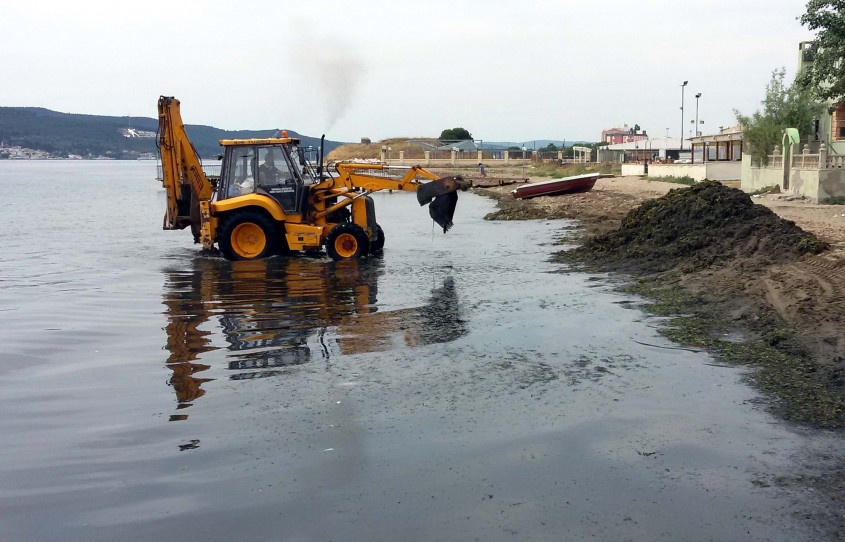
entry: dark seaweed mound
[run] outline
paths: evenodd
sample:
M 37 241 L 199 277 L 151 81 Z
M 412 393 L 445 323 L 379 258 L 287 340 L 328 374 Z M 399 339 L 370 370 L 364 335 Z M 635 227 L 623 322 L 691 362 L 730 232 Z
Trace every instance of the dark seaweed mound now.
M 673 190 L 665 196 L 645 203 L 627 214 L 618 229 L 592 238 L 577 250 L 578 256 L 602 258 L 609 268 L 632 268 L 644 271 L 664 271 L 676 268 L 685 271 L 692 271 L 737 258 L 754 258 L 766 263 L 776 263 L 796 260 L 806 254 L 817 254 L 828 249 L 829 245 L 763 206 L 754 204 L 750 197 L 740 190 L 724 186 L 714 181 L 705 181 L 687 188 Z

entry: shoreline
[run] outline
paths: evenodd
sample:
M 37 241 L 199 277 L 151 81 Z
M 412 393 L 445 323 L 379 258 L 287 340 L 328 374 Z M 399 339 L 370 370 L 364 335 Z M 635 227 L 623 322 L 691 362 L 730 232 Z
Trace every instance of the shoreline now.
M 769 194 L 751 199 L 830 244 L 829 251 L 785 263 L 768 263 L 740 258 L 691 272 L 678 269 L 660 272 L 608 268 L 608 262 L 561 250 L 554 259 L 563 266 L 561 270 L 607 271 L 627 277 L 631 283 L 622 289 L 649 300 L 646 311 L 670 317 L 669 326 L 661 332 L 679 345 L 706 349 L 722 361 L 753 367 L 753 382 L 771 398 L 771 410 L 784 419 L 816 427 L 845 428 L 845 284 L 845 206 L 816 204 L 785 194 Z M 657 199 L 685 185 L 628 177 L 600 179 L 593 190 L 587 193 L 516 200 L 509 195 L 513 187 L 474 188 L 475 192 L 497 200 L 497 210 L 484 218 L 490 220 L 513 220 L 563 218 L 578 220 L 579 226 L 566 242 L 580 242 L 618 228 L 626 214 L 646 201 Z

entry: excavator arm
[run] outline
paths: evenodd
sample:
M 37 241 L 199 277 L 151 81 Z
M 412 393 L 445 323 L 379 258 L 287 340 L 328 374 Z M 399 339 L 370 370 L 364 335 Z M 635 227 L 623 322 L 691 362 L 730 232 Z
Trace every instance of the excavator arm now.
M 165 230 L 180 229 L 191 226 L 196 239 L 202 242 L 203 246 L 210 248 L 213 243 L 209 222 L 209 202 L 213 194 L 213 186 L 202 170 L 200 160 L 185 131 L 180 112 L 180 101 L 172 97 L 160 96 L 158 103 L 159 127 L 158 144 L 162 168 L 162 183 L 167 195 L 167 207 L 163 226 Z
M 457 191 L 469 188 L 472 183 L 460 176 L 440 177 L 434 173 L 420 166 L 413 166 L 405 169 L 405 173 L 400 177 L 389 176 L 390 168 L 382 164 L 339 163 L 335 166 L 339 178 L 326 181 L 334 188 L 342 187 L 354 191 L 363 191 L 363 193 L 352 198 L 381 190 L 398 190 L 415 192 L 420 206 L 431 203 L 429 210 L 431 218 L 446 231 L 451 227 L 457 200 Z M 334 207 L 343 206 L 343 202 Z

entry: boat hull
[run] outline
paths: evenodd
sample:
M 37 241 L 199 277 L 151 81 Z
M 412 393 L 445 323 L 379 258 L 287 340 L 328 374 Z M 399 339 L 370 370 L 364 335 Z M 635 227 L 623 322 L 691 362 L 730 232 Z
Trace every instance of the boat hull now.
M 519 199 L 526 199 L 540 196 L 579 193 L 590 191 L 601 176 L 601 174 L 596 173 L 569 177 L 525 185 L 518 188 L 512 191 L 513 197 Z

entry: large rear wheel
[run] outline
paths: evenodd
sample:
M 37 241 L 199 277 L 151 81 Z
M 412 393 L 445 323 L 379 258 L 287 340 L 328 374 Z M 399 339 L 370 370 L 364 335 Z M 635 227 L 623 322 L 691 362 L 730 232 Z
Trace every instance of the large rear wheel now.
M 226 258 L 232 260 L 251 260 L 265 258 L 277 253 L 280 236 L 278 229 L 271 219 L 259 211 L 247 209 L 235 212 L 224 219 L 218 233 L 218 243 L 221 251 Z
M 332 259 L 336 261 L 357 259 L 366 256 L 369 252 L 369 239 L 365 231 L 359 225 L 352 223 L 341 223 L 334 227 L 329 233 L 326 240 L 326 252 Z

